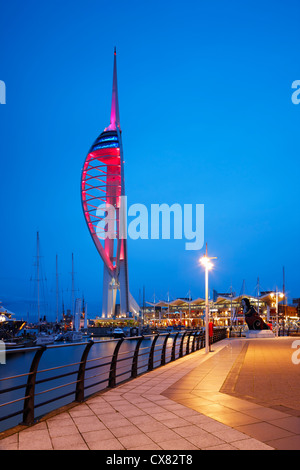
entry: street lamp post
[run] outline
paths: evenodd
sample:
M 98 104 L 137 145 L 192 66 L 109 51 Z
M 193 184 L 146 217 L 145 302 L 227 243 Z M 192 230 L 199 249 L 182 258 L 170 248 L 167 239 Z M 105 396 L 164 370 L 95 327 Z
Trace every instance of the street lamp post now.
M 207 243 L 206 246 L 206 254 L 200 259 L 200 263 L 204 266 L 205 270 L 205 324 L 205 352 L 208 353 L 209 351 L 209 300 L 208 295 L 209 291 L 208 286 L 208 273 L 210 269 L 212 269 L 213 265 L 211 262 L 212 259 L 218 259 L 215 257 L 208 257 L 207 248 Z
M 275 295 L 275 299 L 276 317 L 276 337 L 278 337 L 279 333 L 279 323 L 278 306 L 278 298 L 284 298 L 284 294 L 278 291 L 277 287 L 276 290 L 276 292 L 271 294 L 271 296 L 273 299 Z

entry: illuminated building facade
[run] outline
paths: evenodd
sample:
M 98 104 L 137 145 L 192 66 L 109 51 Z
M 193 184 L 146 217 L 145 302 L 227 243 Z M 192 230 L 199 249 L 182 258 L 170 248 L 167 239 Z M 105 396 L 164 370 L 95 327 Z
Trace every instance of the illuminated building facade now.
M 203 327 L 205 324 L 205 299 L 199 298 L 192 300 L 184 298 L 179 298 L 169 302 L 161 301 L 154 303 L 147 302 L 147 306 L 144 311 L 144 317 L 145 323 L 154 326 Z M 219 326 L 244 325 L 244 316 L 241 303 L 242 299 L 246 297 L 259 313 L 266 322 L 271 322 L 275 320 L 276 312 L 274 299 L 272 292 L 265 292 L 259 297 L 255 297 L 245 294 L 238 296 L 230 297 L 230 294 L 226 295 L 219 295 L 215 300 L 210 302 L 210 315 L 215 324 Z M 285 307 L 279 303 L 279 313 L 282 313 L 281 318 L 288 315 L 293 317 L 297 314 L 296 309 L 290 306 L 285 315 L 280 311 Z

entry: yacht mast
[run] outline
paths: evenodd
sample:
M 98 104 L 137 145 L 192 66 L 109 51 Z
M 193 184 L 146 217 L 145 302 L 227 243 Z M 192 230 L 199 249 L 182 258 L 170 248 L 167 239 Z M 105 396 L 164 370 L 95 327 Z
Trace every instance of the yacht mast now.
M 39 232 L 37 232 L 37 291 L 38 309 L 38 322 L 40 322 L 40 277 L 39 279 L 40 273 L 40 265 L 39 260 L 40 256 L 39 251 Z
M 59 308 L 58 303 L 59 299 L 58 288 L 58 256 L 56 253 L 56 323 L 58 323 L 58 316 Z
M 74 294 L 75 296 L 74 289 L 74 256 L 72 252 L 72 304 L 71 309 L 72 317 L 74 317 Z

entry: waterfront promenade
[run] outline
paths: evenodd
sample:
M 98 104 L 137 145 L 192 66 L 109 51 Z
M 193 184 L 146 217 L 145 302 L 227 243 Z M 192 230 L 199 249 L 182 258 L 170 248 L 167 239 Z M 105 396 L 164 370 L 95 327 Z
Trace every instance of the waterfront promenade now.
M 296 338 L 282 337 L 278 338 L 257 339 L 231 338 L 213 344 L 212 351 L 207 356 L 204 350 L 200 350 L 116 387 L 94 396 L 83 403 L 67 407 L 45 417 L 30 428 L 19 427 L 1 434 L 0 450 L 76 450 L 233 450 L 247 450 L 300 449 L 300 365 L 293 365 L 291 345 Z

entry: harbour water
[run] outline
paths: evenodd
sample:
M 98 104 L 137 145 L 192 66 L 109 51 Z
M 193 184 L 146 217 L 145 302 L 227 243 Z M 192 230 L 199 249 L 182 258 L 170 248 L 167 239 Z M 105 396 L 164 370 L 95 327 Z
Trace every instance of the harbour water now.
M 87 342 L 59 346 L 55 345 L 49 345 L 40 359 L 35 390 L 35 406 L 47 402 L 49 403 L 36 407 L 35 416 L 39 417 L 56 409 L 72 402 L 75 397 L 78 364 L 81 360 L 82 354 Z M 4 389 L 25 385 L 27 381 L 27 375 L 30 369 L 36 350 L 22 351 L 16 352 L 6 352 L 6 364 L 0 364 L 0 379 L 6 378 L 0 381 L 0 405 L 9 402 L 16 401 L 8 406 L 0 406 L 0 418 L 22 410 L 24 401 L 19 399 L 24 397 L 26 387 L 22 387 L 17 390 L 3 393 Z M 85 386 L 89 387 L 85 394 L 89 396 L 102 390 L 107 387 L 111 360 L 117 341 L 106 338 L 96 338 L 88 356 L 87 368 L 85 378 Z M 132 358 L 138 340 L 133 338 L 124 340 L 119 351 L 116 376 L 123 374 L 117 379 L 117 383 L 130 378 Z M 150 350 L 154 336 L 150 336 L 143 339 L 139 349 L 138 374 L 147 371 Z M 20 414 L 0 422 L 0 432 L 22 423 L 22 411 Z M 158 365 L 161 355 L 161 351 L 165 336 L 161 335 L 156 342 L 154 356 L 154 368 Z M 173 334 L 168 339 L 166 351 L 166 362 L 170 362 L 171 349 L 173 342 Z M 179 354 L 180 335 L 176 344 L 176 358 Z M 55 378 L 50 381 L 44 382 L 44 380 L 51 377 Z M 63 395 L 64 397 L 54 401 L 50 401 Z M 66 378 L 60 376 L 70 373 Z

